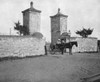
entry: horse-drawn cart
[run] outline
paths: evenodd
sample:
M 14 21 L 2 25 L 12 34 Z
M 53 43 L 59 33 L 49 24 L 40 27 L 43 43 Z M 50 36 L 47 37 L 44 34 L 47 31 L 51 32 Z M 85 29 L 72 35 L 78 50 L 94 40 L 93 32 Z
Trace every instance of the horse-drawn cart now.
M 58 44 L 59 43 L 53 44 L 51 44 L 50 47 L 52 53 L 54 53 L 58 51 L 61 52 L 62 56 L 65 51 L 66 53 L 66 48 L 70 49 L 69 50 L 69 54 L 72 54 L 72 48 L 75 44 L 76 48 L 78 46 L 77 41 L 73 41 L 73 42 L 64 43 L 62 42 Z

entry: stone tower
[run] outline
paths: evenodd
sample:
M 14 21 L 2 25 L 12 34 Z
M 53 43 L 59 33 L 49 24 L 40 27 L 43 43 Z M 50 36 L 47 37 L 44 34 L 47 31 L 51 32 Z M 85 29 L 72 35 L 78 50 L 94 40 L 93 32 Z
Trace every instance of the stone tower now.
M 36 32 L 40 32 L 40 22 L 41 18 L 40 15 L 41 11 L 34 8 L 33 6 L 33 2 L 30 2 L 30 8 L 23 11 L 22 10 L 23 16 L 23 26 L 26 26 L 28 28 L 29 32 L 30 36 L 31 35 Z
M 68 16 L 61 13 L 59 7 L 58 9 L 58 13 L 56 15 L 52 16 L 50 16 L 51 20 L 51 43 L 54 43 L 52 44 L 56 43 L 62 33 L 67 32 L 67 18 Z

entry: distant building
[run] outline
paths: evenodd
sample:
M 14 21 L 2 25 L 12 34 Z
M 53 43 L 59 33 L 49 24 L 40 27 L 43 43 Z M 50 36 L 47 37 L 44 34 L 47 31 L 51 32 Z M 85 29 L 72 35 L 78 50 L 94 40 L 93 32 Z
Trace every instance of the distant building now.
M 29 34 L 31 35 L 36 32 L 40 32 L 40 23 L 41 19 L 40 15 L 41 11 L 34 8 L 33 6 L 33 2 L 30 3 L 30 8 L 23 11 L 22 10 L 23 16 L 23 26 L 26 26 L 29 30 Z
M 52 16 L 50 16 L 51 20 L 51 43 L 56 43 L 62 33 L 67 32 L 67 18 L 68 16 L 61 13 L 59 7 L 58 9 L 58 13 L 56 15 Z

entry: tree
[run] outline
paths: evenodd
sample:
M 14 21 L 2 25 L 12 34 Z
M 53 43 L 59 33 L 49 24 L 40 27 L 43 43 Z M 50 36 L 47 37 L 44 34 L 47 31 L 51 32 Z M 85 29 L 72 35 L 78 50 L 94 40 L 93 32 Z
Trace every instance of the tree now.
M 91 35 L 93 31 L 93 29 L 87 28 L 89 29 L 83 28 L 82 30 L 76 31 L 76 35 L 77 34 L 85 38 L 89 37 L 87 36 L 90 35 Z
M 29 31 L 27 27 L 20 24 L 19 20 L 16 24 L 15 22 L 15 26 L 14 29 L 17 30 L 21 37 L 22 34 L 23 35 L 29 35 Z

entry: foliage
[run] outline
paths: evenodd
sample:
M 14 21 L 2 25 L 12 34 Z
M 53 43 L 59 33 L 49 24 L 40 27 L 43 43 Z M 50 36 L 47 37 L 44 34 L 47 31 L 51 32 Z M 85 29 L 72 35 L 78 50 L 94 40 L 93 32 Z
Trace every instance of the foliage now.
M 23 35 L 28 35 L 29 33 L 29 31 L 27 27 L 26 26 L 22 26 L 18 20 L 17 24 L 16 22 L 15 25 L 14 29 L 18 31 L 17 33 L 21 34 L 20 35 L 20 36 Z
M 91 35 L 93 31 L 94 30 L 89 28 L 87 29 L 83 28 L 82 30 L 76 31 L 76 35 L 77 34 L 85 38 L 89 37 L 87 36 L 90 35 Z

